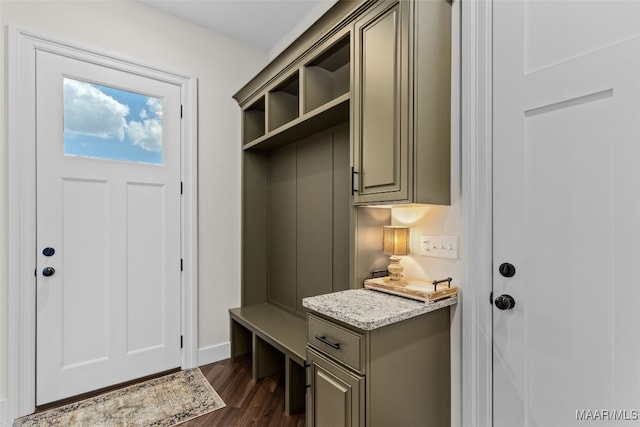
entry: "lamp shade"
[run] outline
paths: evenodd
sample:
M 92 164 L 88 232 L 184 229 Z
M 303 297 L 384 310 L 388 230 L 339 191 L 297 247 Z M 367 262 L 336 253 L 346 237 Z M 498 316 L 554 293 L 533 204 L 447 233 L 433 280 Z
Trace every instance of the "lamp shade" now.
M 383 226 L 383 250 L 385 254 L 399 256 L 409 254 L 409 233 L 410 227 L 406 226 Z

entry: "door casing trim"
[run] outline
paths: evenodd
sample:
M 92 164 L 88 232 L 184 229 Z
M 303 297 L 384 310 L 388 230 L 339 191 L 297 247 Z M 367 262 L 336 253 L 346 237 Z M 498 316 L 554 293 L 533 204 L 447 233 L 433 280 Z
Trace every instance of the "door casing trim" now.
M 35 384 L 36 366 L 35 362 L 36 316 L 35 256 L 36 252 L 36 201 L 35 64 L 36 52 L 40 50 L 160 80 L 180 86 L 183 115 L 181 127 L 181 178 L 184 190 L 181 205 L 181 251 L 184 262 L 181 280 L 181 330 L 184 342 L 181 354 L 181 368 L 186 369 L 197 367 L 198 311 L 197 189 L 197 79 L 133 61 L 117 56 L 14 27 L 8 26 L 8 189 L 8 255 L 7 272 L 8 294 L 8 385 L 7 414 L 3 418 L 14 419 L 35 411 Z
M 489 302 L 489 296 L 492 289 L 493 218 L 492 203 L 492 122 L 492 0 L 461 1 L 461 95 L 462 185 L 463 189 L 462 204 L 463 235 L 468 239 L 462 258 L 467 287 L 463 290 L 462 304 L 463 320 L 462 391 L 463 425 L 471 427 L 489 427 L 493 425 L 492 407 L 493 403 L 492 361 L 492 317 L 493 307 Z

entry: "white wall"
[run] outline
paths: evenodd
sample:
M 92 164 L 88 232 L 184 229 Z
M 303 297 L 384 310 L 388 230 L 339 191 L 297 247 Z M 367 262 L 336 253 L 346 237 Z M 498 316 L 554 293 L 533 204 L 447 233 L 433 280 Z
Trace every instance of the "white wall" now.
M 2 414 L 2 401 L 7 395 L 7 283 L 6 272 L 7 252 L 7 173 L 6 98 L 7 88 L 6 76 L 7 58 L 5 25 L 9 24 L 44 35 L 111 53 L 140 62 L 198 78 L 199 140 L 199 319 L 199 347 L 204 359 L 228 357 L 228 308 L 240 305 L 240 116 L 238 106 L 231 96 L 267 63 L 267 53 L 221 35 L 170 16 L 139 3 L 128 1 L 17 1 L 1 0 L 0 5 L 0 44 L 4 65 L 0 70 L 3 83 L 0 87 L 3 111 L 0 120 L 1 137 L 0 154 L 0 422 Z
M 279 55 L 283 51 L 305 31 L 335 4 L 339 0 L 319 0 L 315 6 L 310 10 L 308 14 L 295 25 L 288 33 L 283 36 L 269 52 L 268 57 L 270 61 Z

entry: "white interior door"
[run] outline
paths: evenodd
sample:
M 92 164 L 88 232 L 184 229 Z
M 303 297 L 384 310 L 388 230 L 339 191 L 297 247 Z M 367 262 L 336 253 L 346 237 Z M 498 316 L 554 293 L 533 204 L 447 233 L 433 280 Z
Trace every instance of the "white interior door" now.
M 516 303 L 512 309 L 493 308 L 493 410 L 495 427 L 598 425 L 637 425 L 640 396 L 640 341 L 637 337 L 640 323 L 640 261 L 640 37 L 640 2 L 632 1 L 495 1 L 493 6 L 494 104 L 494 296 L 511 295 Z M 500 274 L 499 265 L 510 262 L 516 269 L 512 278 Z
M 175 85 L 50 53 L 37 51 L 37 128 L 37 366 L 36 401 L 38 405 L 180 366 L 180 87 Z

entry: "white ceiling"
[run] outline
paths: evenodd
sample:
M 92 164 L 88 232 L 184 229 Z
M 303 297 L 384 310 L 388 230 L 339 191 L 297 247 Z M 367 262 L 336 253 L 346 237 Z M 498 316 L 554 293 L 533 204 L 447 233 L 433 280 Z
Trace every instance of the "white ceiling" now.
M 301 23 L 312 19 L 308 26 L 333 4 L 337 0 L 139 0 L 141 2 L 170 14 L 197 24 L 250 44 L 266 51 L 270 51 L 285 37 Z

